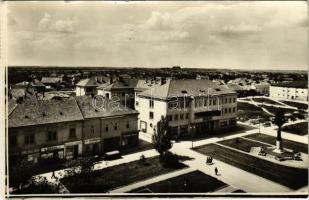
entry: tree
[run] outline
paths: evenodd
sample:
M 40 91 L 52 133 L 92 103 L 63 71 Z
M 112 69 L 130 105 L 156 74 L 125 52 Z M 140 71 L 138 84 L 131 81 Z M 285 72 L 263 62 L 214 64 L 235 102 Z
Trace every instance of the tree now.
M 10 185 L 16 186 L 19 188 L 17 189 L 22 189 L 23 186 L 27 184 L 31 177 L 32 177 L 33 173 L 34 164 L 26 160 L 21 159 L 13 163 L 11 163 L 11 165 L 9 173 Z
M 287 119 L 285 117 L 285 112 L 281 109 L 277 111 L 274 118 L 273 123 L 274 124 L 278 126 L 276 142 L 276 145 L 278 150 L 282 150 L 282 144 L 281 131 L 282 127 L 287 121 Z
M 159 152 L 160 156 L 160 158 L 163 158 L 166 153 L 172 146 L 169 126 L 168 121 L 165 117 L 162 116 L 160 121 L 157 124 L 157 128 L 154 129 L 154 134 L 152 138 L 154 146 L 155 149 Z

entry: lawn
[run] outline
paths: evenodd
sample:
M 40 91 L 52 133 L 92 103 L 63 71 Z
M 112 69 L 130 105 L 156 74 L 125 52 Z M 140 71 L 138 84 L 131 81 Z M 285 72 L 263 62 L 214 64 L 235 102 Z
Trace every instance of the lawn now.
M 263 118 L 269 118 L 270 116 L 269 114 L 264 112 L 262 108 L 259 107 L 249 103 L 243 102 L 239 102 L 237 103 L 238 111 L 238 115 L 237 113 L 238 118 L 242 121 L 245 121 L 251 119 L 257 119 L 258 117 Z
M 270 145 L 266 145 L 262 143 L 258 142 L 255 142 L 241 138 L 232 138 L 234 139 L 225 140 L 217 143 L 219 143 L 233 148 L 244 151 L 249 153 L 252 146 L 253 147 L 262 147 L 260 146 L 267 148 L 265 147 L 270 147 Z
M 54 187 L 53 186 L 45 185 L 47 184 L 43 185 L 36 185 L 32 184 L 27 187 L 20 190 L 19 189 L 11 193 L 12 194 L 55 194 L 55 192 L 56 192 Z
M 267 98 L 256 97 L 251 99 L 254 101 L 260 103 L 264 103 L 276 105 L 283 105 L 277 102 Z
M 203 173 L 199 171 L 195 171 L 175 177 L 155 183 L 139 188 L 130 191 L 130 193 L 146 193 L 144 192 L 150 193 L 148 192 L 155 193 L 201 193 L 212 192 L 227 186 L 228 185 L 223 182 L 222 182 L 217 179 Z M 187 180 L 188 186 L 185 186 L 185 180 Z
M 293 134 L 301 135 L 304 136 L 302 135 L 307 135 L 308 133 L 308 122 L 302 122 L 294 124 L 293 124 L 285 126 L 284 126 L 282 130 Z
M 187 166 L 181 163 L 177 166 L 173 168 L 163 167 L 159 161 L 158 155 L 157 157 L 147 158 L 146 160 L 147 164 L 142 164 L 139 160 L 110 167 L 90 172 L 90 174 L 82 175 L 77 175 L 63 178 L 61 181 L 67 188 L 71 193 L 104 193 L 108 191 L 119 187 L 124 186 L 140 181 L 160 175 L 164 174 L 180 169 L 187 167 Z
M 296 111 L 298 110 L 288 108 L 276 107 L 264 105 L 261 106 L 267 109 L 267 110 L 275 115 L 279 110 L 283 110 L 285 112 L 283 113 L 290 114 L 288 113 L 292 114 Z M 299 111 L 300 113 L 304 113 L 303 111 Z
M 288 101 L 281 100 L 279 101 L 285 104 L 290 106 L 297 107 L 297 108 L 302 110 L 306 110 L 308 109 L 308 105 L 309 104 L 305 103 L 296 102 Z
M 308 154 L 308 145 L 306 144 L 301 143 L 285 139 L 283 139 L 283 145 L 284 147 L 289 149 L 293 149 L 300 152 Z M 270 136 L 269 135 L 256 133 L 251 135 L 245 136 L 247 138 L 253 139 L 259 141 L 273 145 L 277 144 L 276 143 L 276 137 Z M 283 132 L 282 134 L 284 134 Z
M 234 166 L 241 169 L 278 183 L 295 190 L 308 185 L 308 169 L 302 169 L 292 168 L 280 165 L 252 156 L 242 153 L 226 148 L 220 146 L 215 144 L 209 144 L 195 148 L 196 151 L 205 155 L 214 157 L 214 158 L 226 163 Z M 255 182 L 251 184 L 256 184 Z

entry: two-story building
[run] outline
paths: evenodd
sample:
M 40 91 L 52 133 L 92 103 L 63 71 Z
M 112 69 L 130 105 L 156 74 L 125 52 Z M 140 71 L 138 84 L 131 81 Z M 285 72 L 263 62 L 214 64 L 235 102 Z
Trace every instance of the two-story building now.
M 308 101 L 308 82 L 306 81 L 296 81 L 294 82 L 289 82 L 273 84 L 270 87 L 270 97 L 280 99 L 295 100 L 304 101 Z
M 82 151 L 82 122 L 83 118 L 75 99 L 67 99 L 63 100 L 43 101 L 25 101 L 22 103 L 15 106 L 15 107 L 8 116 L 9 154 L 9 158 L 20 157 L 26 158 L 29 161 L 37 162 L 41 159 L 47 159 L 51 158 L 56 159 L 71 158 L 75 158 L 81 155 Z
M 96 77 L 86 78 L 88 79 L 83 79 L 76 84 L 76 91 L 75 89 L 76 96 L 82 96 L 89 95 L 93 94 L 93 95 L 97 94 L 97 88 L 98 86 L 107 82 L 113 83 L 113 79 L 112 77 L 94 76 Z M 110 80 L 107 80 L 108 79 Z
M 126 109 L 119 104 L 107 104 L 102 110 L 99 106 L 100 101 L 94 103 L 94 98 L 91 96 L 82 96 L 80 97 L 73 97 L 66 99 L 37 101 L 32 101 L 28 100 L 18 104 L 11 102 L 8 116 L 9 156 L 10 160 L 20 158 L 35 162 L 43 160 L 72 159 L 85 155 L 97 155 L 112 150 L 120 150 L 139 145 L 137 123 L 138 112 L 131 109 Z
M 138 112 L 132 109 L 126 108 L 118 103 L 114 103 L 110 101 L 102 96 L 93 97 L 89 96 L 81 96 L 76 98 L 76 100 L 80 109 L 84 119 L 83 123 L 83 127 L 84 149 L 85 154 L 97 154 L 100 152 L 105 152 L 118 149 L 118 150 L 136 146 L 138 145 L 138 135 L 137 122 Z
M 188 134 L 209 134 L 217 132 L 224 129 L 229 129 L 236 126 L 237 104 L 237 93 L 227 88 L 208 80 L 167 80 L 166 82 L 161 84 L 160 86 L 154 87 L 139 94 L 138 93 L 136 101 L 138 102 L 136 109 L 140 113 L 139 118 L 139 126 L 140 130 L 151 135 L 154 133 L 154 129 L 161 116 L 165 116 L 169 120 L 169 124 L 171 128 L 171 132 L 175 135 L 180 136 Z
M 128 78 L 118 77 L 115 81 L 102 84 L 96 88 L 97 90 L 97 94 L 106 97 L 106 98 L 116 100 L 120 102 L 123 106 L 128 107 L 134 109 L 135 96 L 134 91 L 138 81 L 137 79 Z

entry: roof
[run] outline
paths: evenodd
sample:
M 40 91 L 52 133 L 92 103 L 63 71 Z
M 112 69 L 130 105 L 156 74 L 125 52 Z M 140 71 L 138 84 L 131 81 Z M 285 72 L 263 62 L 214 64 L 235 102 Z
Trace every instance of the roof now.
M 236 91 L 240 91 L 245 90 L 243 87 L 237 84 L 233 83 L 228 83 L 227 85 L 229 89 Z
M 136 83 L 135 89 L 138 90 L 142 91 L 147 90 L 151 88 L 156 86 L 160 86 L 160 80 L 159 82 L 155 82 L 151 83 L 151 81 L 147 80 L 138 80 L 137 85 Z
M 108 90 L 117 89 L 134 89 L 136 86 L 138 81 L 137 79 L 121 78 L 116 80 L 112 83 L 107 83 L 109 82 L 100 85 L 99 87 L 98 85 L 98 89 L 104 89 Z
M 69 99 L 57 100 L 46 100 L 42 101 L 36 100 L 29 100 L 17 105 L 15 109 L 11 112 L 8 118 L 9 128 L 16 127 L 45 124 L 61 122 L 74 121 L 83 119 L 83 117 L 74 98 Z
M 8 115 L 10 115 L 12 111 L 16 108 L 18 104 L 17 104 L 16 100 L 12 99 L 8 101 Z
M 34 79 L 31 83 L 32 86 L 37 87 L 45 87 L 45 86 L 42 82 L 37 79 Z
M 282 87 L 297 88 L 302 88 L 307 89 L 308 87 L 308 81 L 296 81 L 292 82 L 288 82 L 280 83 L 272 84 L 272 86 L 278 87 Z
M 12 97 L 17 98 L 21 97 L 25 97 L 26 95 L 26 89 L 25 87 L 23 88 L 12 88 L 10 92 L 11 92 Z
M 113 108 L 106 106 L 105 108 L 107 109 L 100 109 L 100 105 L 102 105 L 102 101 L 99 99 L 97 102 L 97 109 L 93 104 L 93 98 L 90 96 L 77 96 L 75 98 L 77 102 L 82 114 L 85 119 L 89 118 L 106 117 L 119 115 L 130 114 L 138 114 L 138 112 L 134 110 L 127 108 L 122 107 L 124 106 L 120 106 L 115 109 L 111 109 Z M 107 101 L 105 105 L 108 105 Z
M 88 79 L 83 79 L 75 85 L 78 85 L 76 86 L 91 87 L 96 87 L 102 84 L 106 83 L 110 81 L 111 77 L 101 76 L 94 76 L 96 77 L 86 78 Z
M 208 94 L 210 95 L 231 94 L 235 94 L 237 93 L 229 89 L 219 85 L 209 80 L 198 80 L 192 79 L 190 80 L 168 80 L 165 84 L 158 86 L 154 87 L 139 94 L 139 96 L 144 96 L 158 98 L 165 100 L 169 98 L 187 95 L 190 96 L 196 96 Z
M 58 83 L 63 81 L 63 78 L 61 77 L 42 77 L 41 82 L 46 84 L 53 83 Z

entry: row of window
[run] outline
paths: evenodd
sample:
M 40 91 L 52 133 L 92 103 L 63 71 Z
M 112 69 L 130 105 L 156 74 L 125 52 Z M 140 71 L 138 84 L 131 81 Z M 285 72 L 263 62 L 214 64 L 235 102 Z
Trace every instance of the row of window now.
M 189 118 L 189 113 L 185 113 L 187 114 L 181 114 L 167 115 L 167 120 L 169 121 L 173 121 L 174 120 L 175 121 L 187 119 Z
M 226 108 L 222 109 L 222 114 L 235 113 L 236 113 L 236 108 L 234 107 L 232 108 Z
M 34 134 L 28 134 L 24 136 L 24 144 L 27 145 L 34 144 L 35 136 Z M 58 139 L 58 136 L 57 131 L 48 131 L 47 134 L 47 141 L 54 141 Z M 17 138 L 16 135 L 12 135 L 11 137 L 10 135 L 10 145 L 12 146 L 16 146 L 17 142 Z M 71 128 L 69 131 L 69 139 L 76 138 L 76 130 L 75 128 Z M 114 130 L 117 131 L 118 129 L 118 123 L 115 123 L 114 126 Z M 94 134 L 94 126 L 91 126 L 90 134 Z M 105 129 L 106 132 L 110 131 L 109 130 L 109 126 L 110 125 L 106 124 Z M 128 121 L 126 124 L 126 128 L 129 129 L 130 127 L 130 125 Z
M 113 125 L 115 125 L 113 127 L 116 132 L 118 129 L 118 123 L 114 123 Z M 107 123 L 105 126 L 105 131 L 108 132 L 109 130 L 109 126 Z M 128 121 L 126 124 L 126 128 L 129 129 L 130 127 L 130 125 Z
M 298 90 L 296 90 L 295 93 L 298 93 Z M 287 90 L 287 92 L 290 92 L 290 90 Z M 284 88 L 283 91 L 284 92 L 285 92 Z M 304 93 L 304 91 L 301 92 Z

